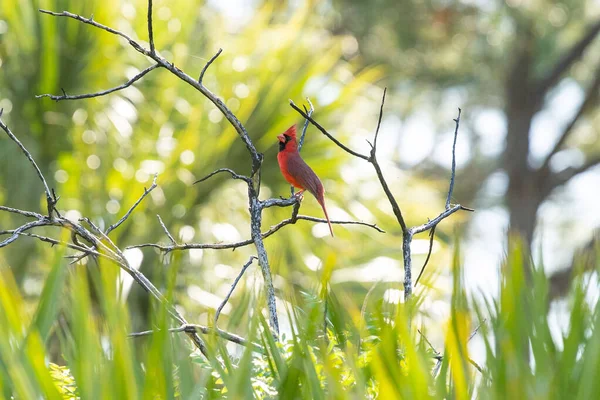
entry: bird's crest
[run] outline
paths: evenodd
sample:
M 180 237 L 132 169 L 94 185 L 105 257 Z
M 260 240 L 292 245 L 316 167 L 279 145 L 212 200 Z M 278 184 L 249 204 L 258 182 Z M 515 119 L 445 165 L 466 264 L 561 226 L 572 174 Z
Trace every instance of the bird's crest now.
M 294 124 L 284 132 L 284 135 L 291 136 L 289 137 L 296 138 L 296 125 Z

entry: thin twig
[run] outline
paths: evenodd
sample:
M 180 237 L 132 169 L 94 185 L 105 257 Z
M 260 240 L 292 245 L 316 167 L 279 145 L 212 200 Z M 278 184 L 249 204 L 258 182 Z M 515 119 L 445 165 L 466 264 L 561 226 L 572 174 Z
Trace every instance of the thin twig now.
M 148 34 L 149 38 L 150 52 L 155 55 L 155 49 L 153 33 L 152 12 L 152 0 L 148 0 L 147 14 L 147 18 Z
M 566 50 L 565 54 L 554 64 L 554 66 L 543 79 L 540 79 L 535 88 L 538 96 L 540 98 L 546 95 L 549 89 L 557 83 L 566 70 L 568 70 L 575 62 L 581 58 L 584 52 L 594 41 L 600 31 L 600 18 L 591 25 L 585 35 L 570 48 Z
M 107 235 L 122 224 L 131 214 L 135 209 L 148 194 L 157 187 L 157 182 L 156 184 L 158 174 L 155 174 L 153 180 L 152 185 L 148 189 L 144 188 L 144 192 L 126 213 L 118 222 L 114 224 L 109 226 L 105 233 Z
M 112 240 L 108 237 L 106 233 L 105 233 L 87 217 L 83 217 L 79 219 L 79 222 L 86 222 L 92 229 L 95 232 L 101 237 L 98 243 L 104 246 L 108 250 L 112 251 L 115 255 L 119 256 L 123 259 L 125 259 L 121 251 Z M 109 247 L 102 243 L 102 239 L 109 243 L 112 247 L 112 249 L 108 248 Z
M 309 121 L 326 136 L 331 140 L 337 145 L 345 151 L 350 154 L 368 161 L 369 157 L 354 151 L 347 147 L 334 137 L 324 128 L 318 123 L 314 119 L 301 109 L 291 100 L 289 100 L 290 106 L 303 116 L 303 117 Z
M 292 195 L 291 197 L 287 198 L 273 198 L 267 199 L 261 202 L 262 209 L 273 207 L 288 207 L 296 204 L 300 204 L 300 197 Z
M 4 130 L 11 140 L 13 140 L 19 147 L 36 170 L 38 176 L 43 184 L 46 196 L 48 217 L 51 218 L 55 206 L 58 199 L 53 196 L 44 176 L 41 171 L 31 154 L 19 140 L 12 132 L 4 123 L 0 118 L 0 127 Z M 0 117 L 1 117 L 3 109 L 0 109 Z
M 200 75 L 198 79 L 198 83 L 202 84 L 203 82 L 204 75 L 207 70 L 210 66 L 219 56 L 222 52 L 223 51 L 222 48 L 219 48 L 219 49 L 215 55 L 209 60 L 203 68 Z
M 214 326 L 217 327 L 218 319 L 222 310 L 229 300 L 235 288 L 240 280 L 247 269 L 257 257 L 255 256 L 251 256 L 247 263 L 242 267 L 242 269 L 234 281 L 227 295 L 218 307 L 215 313 L 214 322 Z
M 440 223 L 440 222 L 454 213 L 460 210 L 472 212 L 475 211 L 471 208 L 465 207 L 459 204 L 455 204 L 457 205 L 453 205 L 448 209 L 439 214 L 438 216 L 424 224 L 411 228 L 410 230 L 413 235 L 426 231 L 432 228 Z
M 450 203 L 454 186 L 455 179 L 456 161 L 456 145 L 461 113 L 461 108 L 458 108 L 458 115 L 456 119 L 454 119 L 455 123 L 455 128 L 453 144 L 452 149 L 452 156 L 451 175 L 450 184 L 445 207 L 447 211 L 450 207 Z
M 38 220 L 29 222 L 11 231 L 11 236 L 0 243 L 0 248 L 4 247 L 13 242 L 22 234 L 27 231 L 36 227 L 47 225 L 46 221 L 42 220 Z M 6 233 L 10 233 L 7 230 Z
M 181 250 L 198 249 L 212 249 L 216 250 L 231 249 L 235 249 L 253 244 L 253 239 L 247 239 L 242 241 L 230 243 L 220 243 L 202 244 L 190 243 L 174 245 L 163 245 L 152 243 L 147 243 L 128 246 L 126 249 L 151 247 L 166 252 Z M 294 224 L 299 220 L 321 223 L 327 223 L 326 219 L 302 215 L 298 215 L 294 218 L 292 217 L 284 220 L 273 226 L 267 231 L 261 234 L 263 239 L 272 235 L 282 228 L 288 225 Z M 377 225 L 358 221 L 349 221 L 331 220 L 330 224 L 349 225 L 359 225 L 369 227 L 376 230 L 381 233 L 386 232 Z
M 170 240 L 173 245 L 177 245 L 177 243 L 174 238 L 168 230 L 162 220 L 160 216 L 160 215 L 157 214 L 157 218 L 163 230 L 167 236 Z
M 248 340 L 238 335 L 219 329 L 216 330 L 206 326 L 195 324 L 184 324 L 179 327 L 169 329 L 169 332 L 173 333 L 184 332 L 190 333 L 191 332 L 199 332 L 205 334 L 209 334 L 216 332 L 218 336 L 222 337 L 222 338 L 237 344 L 244 346 L 252 345 L 255 351 L 264 352 L 264 348 L 257 344 L 249 342 Z M 154 334 L 158 331 L 156 330 L 148 330 L 146 331 L 131 333 L 128 336 L 132 338 L 147 336 Z
M 123 38 L 133 47 L 139 52 L 148 56 L 152 55 L 149 51 L 143 48 L 140 44 L 135 41 L 130 37 L 124 33 L 97 22 L 93 20 L 93 17 L 88 18 L 75 14 L 66 11 L 60 12 L 55 12 L 42 9 L 37 10 L 42 13 L 57 17 L 65 17 L 74 19 L 85 24 L 87 24 Z
M 587 91 L 584 100 L 573 117 L 569 122 L 562 132 L 551 151 L 547 155 L 538 171 L 542 171 L 542 173 L 546 173 L 549 169 L 550 162 L 553 156 L 560 151 L 562 147 L 570 136 L 581 117 L 596 103 L 598 96 L 598 91 L 600 87 L 600 63 L 595 70 L 595 77 Z
M 23 236 L 31 237 L 40 240 L 40 241 L 49 243 L 53 245 L 58 245 L 67 247 L 76 250 L 98 256 L 102 256 L 102 254 L 95 251 L 95 250 L 84 247 L 82 245 L 78 245 L 71 243 L 66 242 L 45 236 L 44 236 L 29 232 L 19 232 L 18 235 Z M 13 234 L 16 230 L 8 230 L 4 231 L 0 231 L 0 235 L 7 234 Z M 115 261 L 114 259 L 111 260 Z
M 300 152 L 303 146 L 308 126 L 310 122 L 308 119 L 305 119 L 300 137 L 300 139 L 298 143 L 298 152 Z M 308 109 L 303 105 L 304 110 L 309 117 L 312 116 L 312 115 L 314 111 L 314 107 L 312 103 L 308 97 L 306 99 L 309 104 L 310 109 L 309 107 Z M 293 197 L 295 193 L 295 187 L 292 185 L 290 185 L 290 192 Z
M 298 152 L 300 152 L 302 148 L 309 123 L 310 121 L 306 118 L 303 125 L 303 127 L 298 145 Z M 309 105 L 309 109 L 307 109 L 304 105 L 304 109 L 306 113 L 310 118 L 314 112 L 314 107 L 312 103 L 308 97 L 306 99 Z
M 0 211 L 5 211 L 13 213 L 22 215 L 28 217 L 30 217 L 38 219 L 42 219 L 44 218 L 41 214 L 33 212 L 22 210 L 4 206 L 0 206 Z
M 377 160 L 376 153 L 377 148 L 376 145 L 382 119 L 387 87 L 385 88 L 383 93 L 382 98 L 376 131 L 374 137 L 374 142 L 371 148 L 370 155 L 367 160 L 373 165 L 381 185 L 392 208 L 394 214 L 402 230 L 403 234 L 406 234 L 407 230 L 407 226 L 404 220 L 401 210 L 384 177 L 380 166 Z
M 244 180 L 245 182 L 250 184 L 252 182 L 251 179 L 245 176 L 237 174 L 232 170 L 228 168 L 221 168 L 212 172 L 206 176 L 192 183 L 195 184 L 200 183 L 206 180 L 219 173 L 223 172 L 227 172 L 235 179 Z
M 62 95 L 43 94 L 34 96 L 38 98 L 48 97 L 55 101 L 68 100 L 84 99 L 98 97 L 106 95 L 126 88 L 130 86 L 134 83 L 139 80 L 148 73 L 157 68 L 162 66 L 159 64 L 153 64 L 153 65 L 145 69 L 137 74 L 132 78 L 125 83 L 116 87 L 98 92 L 94 93 L 89 93 L 77 95 L 68 95 L 63 91 Z
M 436 226 L 433 226 L 430 231 L 429 233 L 430 239 L 429 243 L 429 247 L 426 259 L 422 268 L 420 272 L 415 281 L 414 287 L 416 287 L 427 265 L 429 260 L 432 253 L 432 249 L 434 240 Z
M 470 339 L 473 339 L 483 325 L 485 325 L 487 321 L 487 319 L 483 319 L 479 325 L 474 329 L 470 335 L 469 334 L 468 342 L 472 340 Z
M 387 86 L 384 90 L 381 103 L 379 115 L 378 122 L 375 134 L 374 139 L 373 147 L 376 148 L 377 146 L 377 141 L 380 128 L 382 120 L 384 104 L 385 102 L 385 98 L 387 90 Z

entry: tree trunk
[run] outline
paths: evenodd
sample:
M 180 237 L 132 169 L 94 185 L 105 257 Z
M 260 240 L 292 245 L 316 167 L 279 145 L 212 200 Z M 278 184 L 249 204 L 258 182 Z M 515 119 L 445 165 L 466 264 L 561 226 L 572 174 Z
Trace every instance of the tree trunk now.
M 510 231 L 521 236 L 527 248 L 531 246 L 536 219 L 537 210 L 543 199 L 543 195 L 534 169 L 529 166 L 528 159 L 530 148 L 530 130 L 533 117 L 539 109 L 541 102 L 531 78 L 533 35 L 528 31 L 522 34 L 523 39 L 517 46 L 516 52 L 517 56 L 507 78 L 505 113 L 507 121 L 506 147 L 503 156 L 503 167 L 508 176 L 509 182 L 506 198 L 506 203 L 510 217 Z

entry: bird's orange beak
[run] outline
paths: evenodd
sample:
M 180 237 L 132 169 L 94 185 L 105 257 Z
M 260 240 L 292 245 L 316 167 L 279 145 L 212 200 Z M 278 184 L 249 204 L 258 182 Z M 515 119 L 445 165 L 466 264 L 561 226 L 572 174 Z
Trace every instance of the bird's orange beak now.
M 286 142 L 285 138 L 283 134 L 281 134 L 277 136 L 278 140 L 282 143 L 285 143 Z

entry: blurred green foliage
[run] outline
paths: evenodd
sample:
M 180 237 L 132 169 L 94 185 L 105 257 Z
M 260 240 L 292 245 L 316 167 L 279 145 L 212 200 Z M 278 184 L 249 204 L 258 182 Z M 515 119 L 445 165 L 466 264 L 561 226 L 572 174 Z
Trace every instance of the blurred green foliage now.
M 498 300 L 486 302 L 476 301 L 465 293 L 458 247 L 453 260 L 453 288 L 450 313 L 443 325 L 443 346 L 436 348 L 426 339 L 430 334 L 420 322 L 421 312 L 414 307 L 431 293 L 422 293 L 408 303 L 390 304 L 378 296 L 360 311 L 349 298 L 349 292 L 333 290 L 325 279 L 317 292 L 296 295 L 290 290 L 286 310 L 289 329 L 278 343 L 274 341 L 260 308 L 254 308 L 248 321 L 235 321 L 238 329 L 247 330 L 249 340 L 262 346 L 260 351 L 229 344 L 212 335 L 204 335 L 210 354 L 208 359 L 191 350 L 184 334 L 166 332 L 170 325 L 165 309 L 156 304 L 152 308 L 153 335 L 133 339 L 126 336 L 131 330 L 131 321 L 118 281 L 118 268 L 104 263 L 96 273 L 77 267 L 64 268 L 59 252 L 55 257 L 39 303 L 32 310 L 22 297 L 9 269 L 0 270 L 0 388 L 5 398 L 128 398 L 360 398 L 536 398 L 555 399 L 572 398 L 591 399 L 600 396 L 598 377 L 600 366 L 600 314 L 597 297 L 590 289 L 599 286 L 598 270 L 576 279 L 571 288 L 561 315 L 570 319 L 566 325 L 558 327 L 548 318 L 548 280 L 541 267 L 534 267 L 532 277 L 524 277 L 524 263 L 529 263 L 519 243 L 515 242 L 505 259 L 505 270 Z M 47 364 L 47 343 L 51 334 L 59 335 L 63 365 Z M 474 343 L 483 344 L 485 355 L 472 360 Z M 100 295 L 98 304 L 92 299 L 90 281 Z
M 135 285 L 130 289 L 111 265 L 66 267 L 65 252 L 25 237 L 0 252 L 0 390 L 6 398 L 219 398 L 326 397 L 467 398 L 473 395 L 561 398 L 577 390 L 584 399 L 597 394 L 598 312 L 586 297 L 587 287 L 597 284 L 597 274 L 576 280 L 567 306 L 572 319 L 561 340 L 551 335 L 545 278 L 540 267 L 527 284 L 520 265 L 527 262 L 518 247 L 509 253 L 499 299 L 482 305 L 465 294 L 457 249 L 453 262 L 444 244 L 451 237 L 448 226 L 439 226 L 441 250 L 435 252 L 423 284 L 410 304 L 398 304 L 401 293 L 395 286 L 402 276 L 399 230 L 372 174 L 310 128 L 303 154 L 325 183 L 331 216 L 375 222 L 389 233 L 382 235 L 363 227 L 335 226 L 336 240 L 328 239 L 326 226 L 298 222 L 266 240 L 277 289 L 285 336 L 279 344 L 273 341 L 262 315 L 263 301 L 260 273 L 251 266 L 224 312 L 220 325 L 264 346 L 265 354 L 248 351 L 208 335 L 209 360 L 191 351 L 184 335 L 166 333 L 170 323 L 164 310 Z M 112 236 L 120 247 L 147 242 L 168 242 L 155 217 L 158 213 L 179 242 L 229 242 L 249 237 L 245 186 L 220 176 L 193 187 L 193 181 L 221 166 L 248 174 L 251 161 L 234 131 L 209 101 L 167 72 L 157 69 L 126 90 L 90 100 L 54 102 L 33 97 L 42 93 L 90 93 L 119 85 L 149 65 L 145 59 L 112 35 L 75 21 L 38 14 L 36 8 L 71 11 L 117 28 L 144 42 L 146 35 L 146 1 L 114 2 L 60 0 L 28 1 L 4 0 L 0 5 L 0 102 L 7 123 L 29 148 L 60 197 L 59 209 L 73 219 L 85 215 L 104 228 L 117 221 L 141 194 L 157 172 L 159 186 Z M 421 80 L 434 76 L 444 85 L 459 81 L 484 92 L 494 72 L 479 68 L 485 55 L 500 67 L 503 52 L 456 58 L 466 43 L 504 39 L 480 37 L 472 25 L 452 22 L 456 12 L 467 19 L 476 11 L 469 6 L 456 10 L 439 9 L 424 21 L 428 5 L 413 4 L 399 22 L 396 13 L 381 14 L 380 27 L 396 26 L 401 50 L 417 47 L 401 57 L 381 43 L 371 48 L 381 59 L 357 52 L 356 39 L 331 28 L 326 2 L 307 2 L 296 7 L 271 1 L 259 5 L 247 21 L 236 21 L 214 2 L 154 1 L 154 30 L 157 49 L 177 66 L 195 77 L 220 46 L 225 51 L 207 71 L 204 81 L 243 122 L 260 151 L 265 153 L 262 197 L 286 195 L 290 192 L 275 164 L 275 135 L 301 120 L 287 105 L 289 97 L 299 104 L 309 95 L 316 107 L 315 118 L 353 148 L 366 147 L 375 127 L 381 90 L 373 84 L 399 73 L 415 78 L 409 89 L 401 85 L 403 108 L 388 106 L 403 115 L 429 94 Z M 151 250 L 127 252 L 147 276 L 190 316 L 188 320 L 205 324 L 253 249 L 249 247 L 230 252 L 206 251 L 160 254 Z M 31 168 L 12 142 L 0 135 L 0 204 L 38 211 L 44 208 L 42 190 Z M 442 210 L 446 183 L 429 183 L 408 177 L 388 164 L 384 171 L 395 193 L 411 195 L 402 208 L 411 226 Z M 438 336 L 446 348 L 438 354 L 424 339 L 426 322 L 437 318 L 420 307 L 444 294 L 444 283 L 437 291 L 426 284 L 439 275 L 453 278 L 450 316 Z M 483 339 L 486 355 L 480 371 L 474 370 L 468 345 L 470 332 L 485 319 L 477 338 Z M 264 229 L 289 216 L 290 209 L 268 209 L 264 217 Z M 0 229 L 17 227 L 22 219 L 0 212 Z M 320 216 L 321 210 L 312 198 L 306 198 L 301 213 Z M 127 339 L 128 332 L 152 328 L 157 332 L 147 339 Z M 375 8 L 365 7 L 356 22 L 372 23 Z M 414 241 L 415 265 L 427 239 Z M 452 32 L 455 49 L 439 52 Z M 502 34 L 490 20 L 490 36 Z M 430 107 L 437 108 L 444 101 L 439 95 Z M 470 74 L 474 70 L 482 75 L 475 81 Z M 56 237 L 56 230 L 38 232 Z M 447 264 L 455 268 L 444 276 Z

